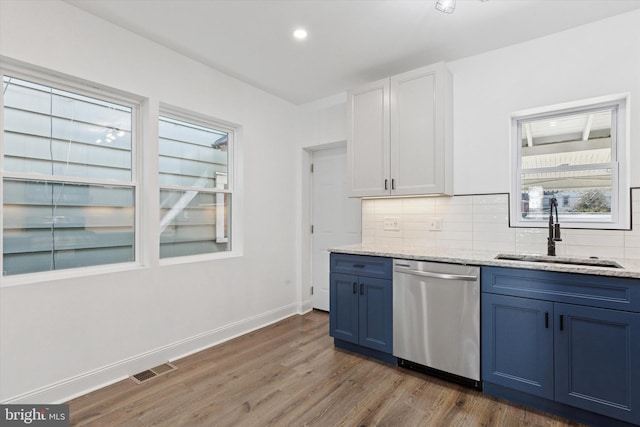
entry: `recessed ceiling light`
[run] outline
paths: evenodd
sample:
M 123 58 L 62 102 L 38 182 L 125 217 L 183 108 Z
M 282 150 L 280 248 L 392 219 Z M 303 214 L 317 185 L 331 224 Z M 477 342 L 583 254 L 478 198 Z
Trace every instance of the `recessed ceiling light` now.
M 303 28 L 299 28 L 295 30 L 294 30 L 293 34 L 294 38 L 298 40 L 302 40 L 306 39 L 308 35 L 307 31 Z
M 450 14 L 455 10 L 456 2 L 455 0 L 437 0 L 436 3 L 435 8 L 440 11 L 445 13 Z

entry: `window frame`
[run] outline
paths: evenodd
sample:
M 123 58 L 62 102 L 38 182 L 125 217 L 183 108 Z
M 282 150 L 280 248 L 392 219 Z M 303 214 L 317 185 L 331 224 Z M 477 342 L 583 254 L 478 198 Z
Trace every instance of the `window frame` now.
M 131 108 L 131 177 L 129 181 L 32 173 L 9 172 L 4 169 L 4 90 L 0 94 L 0 222 L 1 226 L 0 231 L 0 273 L 2 277 L 2 287 L 41 281 L 85 276 L 110 272 L 117 272 L 140 268 L 142 258 L 140 206 L 141 200 L 140 174 L 141 168 L 139 152 L 141 141 L 142 98 L 125 92 L 55 72 L 43 71 L 0 61 L 0 78 L 10 77 L 68 92 Z M 133 189 L 134 217 L 133 260 L 115 263 L 93 265 L 9 275 L 4 275 L 4 179 L 30 182 L 67 183 L 76 185 L 103 186 L 113 186 Z
M 158 195 L 162 190 L 177 191 L 191 191 L 195 189 L 210 194 L 228 194 L 230 199 L 229 205 L 230 211 L 228 218 L 228 238 L 229 250 L 179 256 L 160 257 L 160 228 L 158 228 L 158 246 L 156 250 L 161 265 L 168 265 L 202 261 L 236 257 L 242 255 L 239 221 L 240 204 L 237 184 L 236 163 L 238 156 L 238 144 L 239 134 L 241 130 L 239 125 L 164 103 L 160 103 L 156 124 L 160 124 L 161 117 L 193 125 L 222 131 L 228 133 L 227 152 L 227 189 L 173 185 L 161 185 L 158 179 Z M 160 135 L 159 131 L 156 143 L 159 143 Z M 158 149 L 158 163 L 160 158 L 160 153 Z M 158 177 L 161 172 L 158 168 Z
M 579 229 L 612 229 L 625 230 L 630 229 L 629 170 L 629 93 L 622 93 L 515 112 L 509 116 L 511 163 L 510 171 L 513 177 L 510 192 L 510 227 L 547 228 L 548 221 L 522 220 L 522 190 L 521 185 L 522 173 L 567 172 L 572 171 L 602 169 L 610 169 L 612 176 L 611 221 L 561 221 L 563 227 Z M 587 113 L 604 109 L 612 109 L 611 146 L 611 161 L 607 163 L 561 166 L 531 169 L 522 169 L 522 122 L 563 116 L 569 114 Z

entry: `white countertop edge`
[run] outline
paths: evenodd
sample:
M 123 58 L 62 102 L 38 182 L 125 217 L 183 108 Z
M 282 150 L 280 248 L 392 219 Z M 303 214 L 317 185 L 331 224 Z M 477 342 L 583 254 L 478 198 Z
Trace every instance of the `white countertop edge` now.
M 598 275 L 614 277 L 633 278 L 640 278 L 640 260 L 606 258 L 606 260 L 615 261 L 624 268 L 618 268 L 537 262 L 494 259 L 498 254 L 505 252 L 489 251 L 480 251 L 445 249 L 411 248 L 406 248 L 391 246 L 355 244 L 327 249 L 330 252 L 361 255 L 378 256 L 392 258 L 451 263 L 484 266 L 492 266 L 518 268 L 561 272 Z M 578 257 L 571 257 L 577 260 L 582 259 Z

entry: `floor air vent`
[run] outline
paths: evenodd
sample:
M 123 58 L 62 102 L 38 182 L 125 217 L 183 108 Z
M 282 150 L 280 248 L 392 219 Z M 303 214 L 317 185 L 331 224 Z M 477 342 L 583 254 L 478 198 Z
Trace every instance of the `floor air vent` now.
M 162 375 L 173 370 L 177 369 L 175 366 L 169 363 L 165 363 L 155 367 L 141 372 L 131 376 L 130 378 L 136 383 L 140 384 L 149 380 L 152 378 Z

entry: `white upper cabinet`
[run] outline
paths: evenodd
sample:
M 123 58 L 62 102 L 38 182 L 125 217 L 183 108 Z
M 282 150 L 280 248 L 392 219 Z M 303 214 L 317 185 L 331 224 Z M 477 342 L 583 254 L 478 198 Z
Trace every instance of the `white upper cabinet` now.
M 400 195 L 452 194 L 452 103 L 451 76 L 443 62 L 372 83 L 348 93 L 348 134 L 349 188 L 351 197 L 366 197 Z
M 390 83 L 389 78 L 366 85 L 359 89 L 350 92 L 348 98 L 348 125 L 349 129 L 347 149 L 348 155 L 348 167 L 349 195 L 357 197 L 387 195 L 391 185 L 390 176 L 390 131 L 389 127 Z

